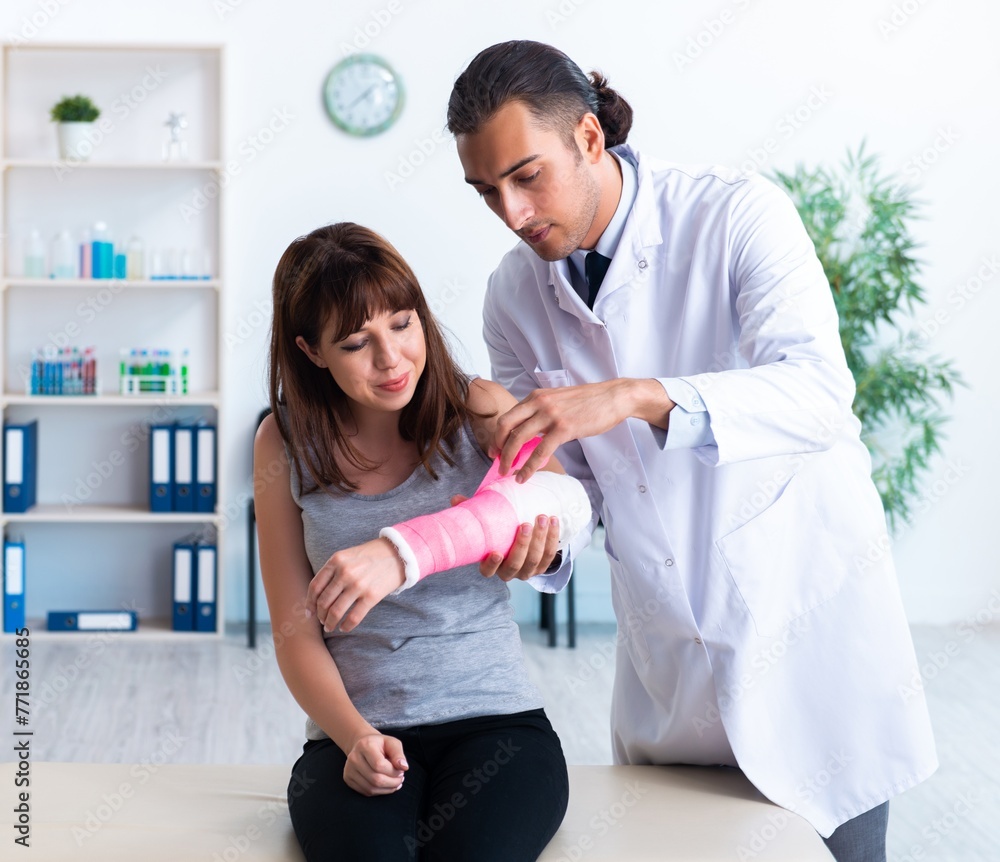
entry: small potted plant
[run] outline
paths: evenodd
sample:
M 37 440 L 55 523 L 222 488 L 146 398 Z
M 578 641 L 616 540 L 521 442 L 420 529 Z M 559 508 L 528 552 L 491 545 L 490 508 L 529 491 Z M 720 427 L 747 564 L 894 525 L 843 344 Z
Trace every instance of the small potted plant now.
M 101 112 L 86 95 L 66 96 L 52 107 L 50 114 L 52 121 L 56 122 L 59 146 L 59 154 L 61 159 L 87 160 L 93 148 L 92 138 L 88 133 Z

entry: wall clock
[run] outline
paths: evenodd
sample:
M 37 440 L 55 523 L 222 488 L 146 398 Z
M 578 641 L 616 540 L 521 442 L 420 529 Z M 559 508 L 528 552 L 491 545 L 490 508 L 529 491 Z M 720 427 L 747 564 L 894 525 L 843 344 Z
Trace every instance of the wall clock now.
M 325 106 L 333 122 L 345 132 L 358 136 L 371 136 L 381 133 L 393 125 L 401 114 L 405 96 L 401 78 L 386 61 L 372 54 L 354 54 L 337 63 L 326 78 L 323 90 Z

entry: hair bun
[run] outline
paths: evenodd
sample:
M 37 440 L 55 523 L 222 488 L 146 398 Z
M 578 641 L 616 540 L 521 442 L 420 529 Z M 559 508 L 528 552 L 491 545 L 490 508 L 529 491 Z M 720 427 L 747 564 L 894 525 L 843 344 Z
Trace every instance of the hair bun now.
M 592 71 L 589 77 L 598 101 L 597 116 L 605 133 L 605 146 L 609 148 L 626 143 L 633 119 L 633 111 L 631 105 L 615 90 L 609 86 L 607 78 L 598 71 Z

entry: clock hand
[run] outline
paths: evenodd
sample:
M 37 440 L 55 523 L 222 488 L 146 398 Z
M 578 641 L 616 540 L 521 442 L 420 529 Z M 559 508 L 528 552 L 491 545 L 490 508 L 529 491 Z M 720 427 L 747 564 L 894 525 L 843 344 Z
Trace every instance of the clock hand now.
M 377 89 L 377 85 L 371 85 L 357 98 L 348 106 L 348 110 L 349 110 L 362 101 L 364 101 L 373 91 Z

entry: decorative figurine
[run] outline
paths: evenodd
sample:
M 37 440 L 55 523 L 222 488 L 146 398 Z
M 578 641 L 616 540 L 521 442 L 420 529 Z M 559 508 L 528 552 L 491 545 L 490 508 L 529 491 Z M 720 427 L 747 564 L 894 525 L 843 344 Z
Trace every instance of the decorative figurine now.
M 181 113 L 171 112 L 165 124 L 170 130 L 170 139 L 163 144 L 163 160 L 168 162 L 173 161 L 182 161 L 187 159 L 188 155 L 187 141 L 181 139 L 181 131 L 187 128 L 188 124 L 185 114 Z

